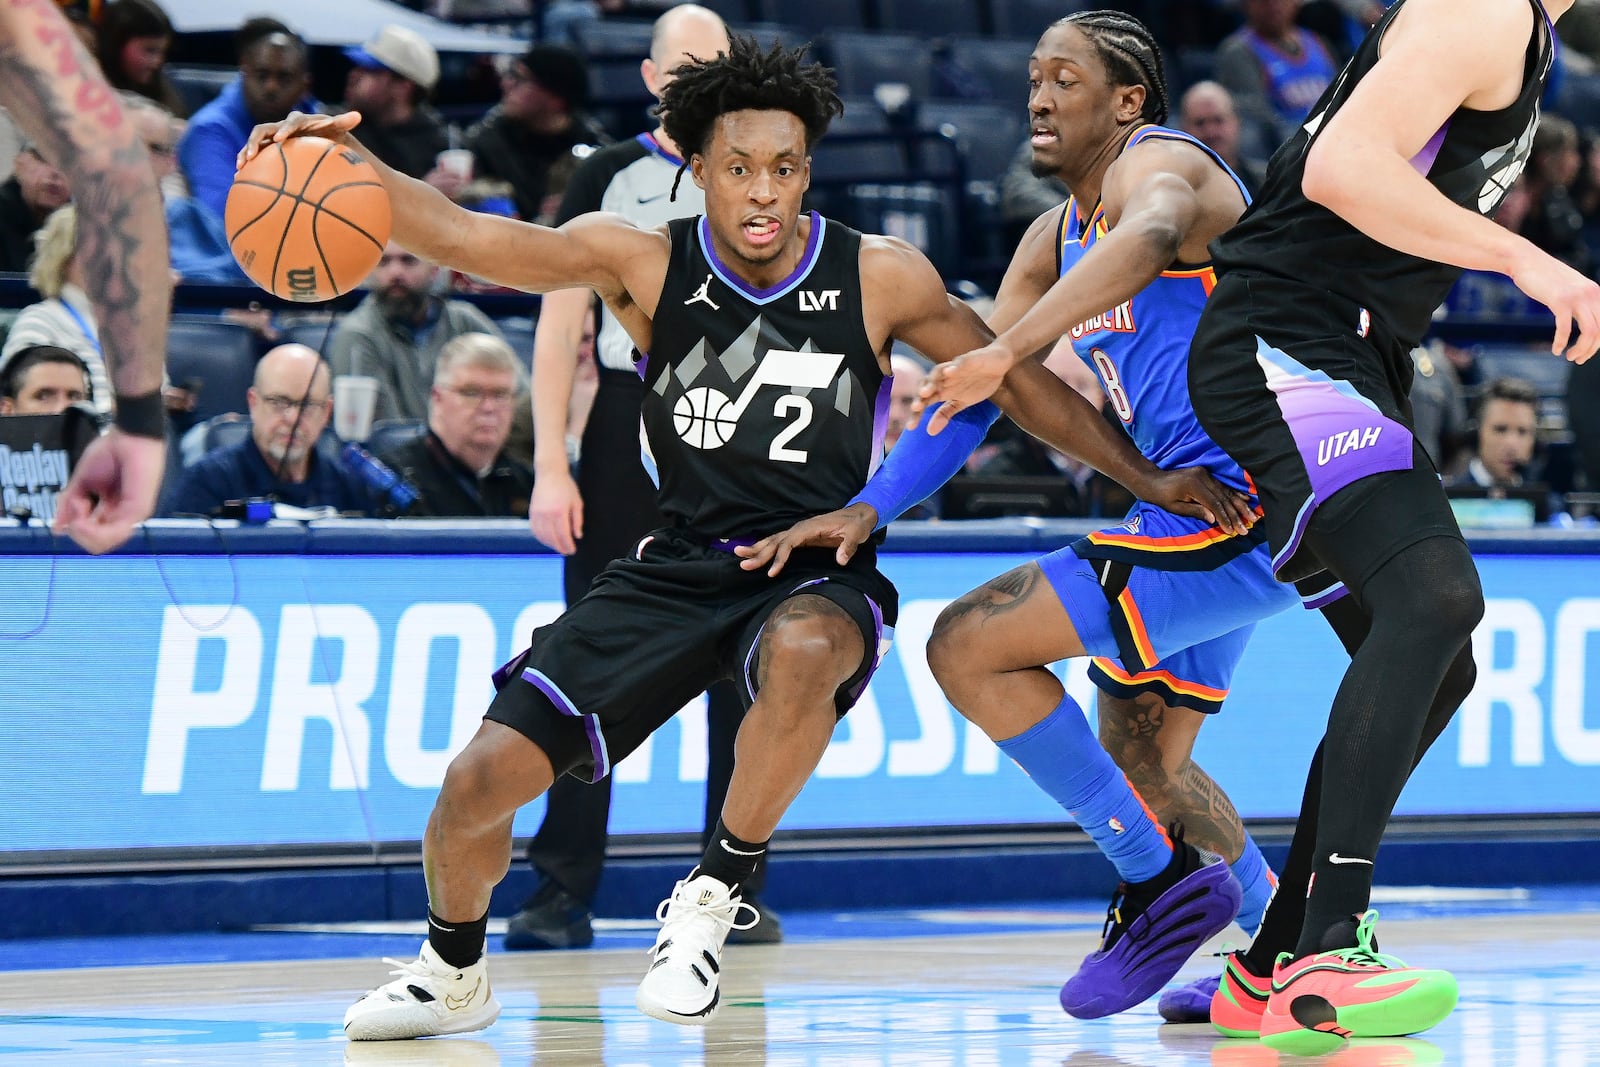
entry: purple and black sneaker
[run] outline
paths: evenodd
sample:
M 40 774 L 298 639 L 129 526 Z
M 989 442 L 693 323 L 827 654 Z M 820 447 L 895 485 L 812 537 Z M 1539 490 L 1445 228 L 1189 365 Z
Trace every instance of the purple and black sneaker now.
M 1147 882 L 1120 884 L 1109 908 L 1100 949 L 1089 956 L 1062 988 L 1059 999 L 1066 1013 L 1082 1020 L 1117 1014 L 1146 1000 L 1168 983 L 1197 949 L 1232 922 L 1239 909 L 1242 892 L 1228 865 L 1215 855 L 1203 853 L 1183 840 L 1181 828 L 1173 827 L 1174 856 L 1166 871 Z

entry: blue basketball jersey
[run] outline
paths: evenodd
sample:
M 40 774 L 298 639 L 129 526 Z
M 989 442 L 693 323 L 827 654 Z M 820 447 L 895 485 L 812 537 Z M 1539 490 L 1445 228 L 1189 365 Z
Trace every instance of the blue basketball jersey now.
M 1193 266 L 1175 264 L 1129 301 L 1072 328 L 1068 335 L 1077 354 L 1098 375 L 1113 409 L 1145 456 L 1163 470 L 1202 465 L 1223 483 L 1249 492 L 1251 486 L 1244 472 L 1201 428 L 1189 397 L 1187 364 L 1190 342 L 1216 277 L 1210 263 Z M 1063 276 L 1107 230 L 1103 207 L 1097 204 L 1087 221 L 1081 218 L 1075 197 L 1065 206 L 1057 229 L 1059 269 Z M 1141 128 L 1128 141 L 1124 150 L 1152 137 L 1174 139 L 1194 144 L 1206 151 L 1239 187 L 1248 205 L 1249 195 L 1240 179 L 1210 150 L 1193 137 L 1172 129 L 1152 125 Z

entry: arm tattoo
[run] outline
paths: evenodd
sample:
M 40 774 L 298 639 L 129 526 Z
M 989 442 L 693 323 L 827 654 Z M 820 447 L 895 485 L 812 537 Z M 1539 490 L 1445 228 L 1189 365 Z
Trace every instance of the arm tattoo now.
M 0 99 L 49 160 L 66 175 L 78 213 L 77 254 L 95 310 L 107 370 L 118 394 L 145 394 L 160 387 L 171 289 L 165 220 L 154 172 L 142 143 L 116 97 L 51 0 L 0 0 Z

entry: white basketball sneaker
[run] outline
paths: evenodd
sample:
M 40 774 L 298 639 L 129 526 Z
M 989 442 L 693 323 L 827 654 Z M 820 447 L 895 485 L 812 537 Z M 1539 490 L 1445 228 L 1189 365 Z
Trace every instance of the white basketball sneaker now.
M 652 962 L 638 989 L 635 1003 L 642 1012 L 659 1020 L 685 1025 L 704 1025 L 715 1015 L 720 1003 L 719 978 L 721 952 L 730 929 L 748 929 L 759 920 L 754 908 L 743 902 L 726 884 L 708 875 L 699 875 L 677 882 L 672 895 L 657 908 L 656 918 L 664 924 L 651 951 Z M 748 920 L 740 916 L 741 908 L 749 913 Z
M 351 1041 L 386 1041 L 471 1032 L 483 1029 L 495 1022 L 501 1009 L 491 990 L 485 956 L 465 969 L 456 969 L 440 959 L 428 943 L 424 941 L 418 960 L 409 963 L 387 958 L 385 962 L 396 965 L 394 980 L 368 993 L 347 1010 L 344 1020 L 345 1035 Z

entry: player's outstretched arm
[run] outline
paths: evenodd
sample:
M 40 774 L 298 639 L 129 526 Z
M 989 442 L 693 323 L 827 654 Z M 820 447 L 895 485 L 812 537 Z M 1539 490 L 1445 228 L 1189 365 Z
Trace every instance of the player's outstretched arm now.
M 1386 31 L 1381 58 L 1316 136 L 1306 157 L 1303 192 L 1370 237 L 1402 252 L 1459 267 L 1507 274 L 1529 296 L 1551 308 L 1558 322 L 1552 350 L 1580 363 L 1600 346 L 1600 287 L 1488 218 L 1452 202 L 1427 181 L 1411 162 L 1460 107 L 1492 111 L 1510 105 L 1522 85 L 1527 44 L 1536 17 L 1530 5 L 1514 0 L 1411 0 Z M 1566 352 L 1574 325 L 1581 333 L 1571 352 Z
M 118 401 L 115 427 L 85 450 L 58 502 L 55 525 L 92 553 L 115 549 L 153 511 L 165 463 L 164 414 L 160 394 L 171 294 L 166 224 L 155 176 L 142 141 L 95 64 L 52 0 L 11 0 L 0 7 L 0 102 L 66 177 L 78 210 L 78 257 L 95 310 L 104 360 Z
M 1200 470 L 1165 472 L 1141 454 L 1125 436 L 1116 432 L 1085 398 L 1036 361 L 1029 360 L 1012 367 L 994 393 L 994 402 L 1026 432 L 1122 484 L 1138 497 L 1181 514 L 1198 516 L 1234 534 L 1249 529 L 1250 517 L 1243 497 Z M 938 273 L 921 253 L 901 241 L 883 239 L 863 252 L 863 278 L 872 277 L 869 305 L 893 308 L 889 336 L 902 340 L 942 365 L 986 343 L 990 330 L 970 307 L 946 293 Z M 927 431 L 930 435 L 950 420 L 948 401 L 931 415 Z
M 241 167 L 267 145 L 296 136 L 318 136 L 341 142 L 358 151 L 376 168 L 391 202 L 392 239 L 422 259 L 500 284 L 534 293 L 581 285 L 596 289 L 611 302 L 619 294 L 632 291 L 657 294 L 668 242 L 663 232 L 642 230 L 618 217 L 598 214 L 583 216 L 558 229 L 465 209 L 426 183 L 397 172 L 366 150 L 351 132 L 362 120 L 356 111 L 333 116 L 293 112 L 283 121 L 255 126 L 237 157 Z

